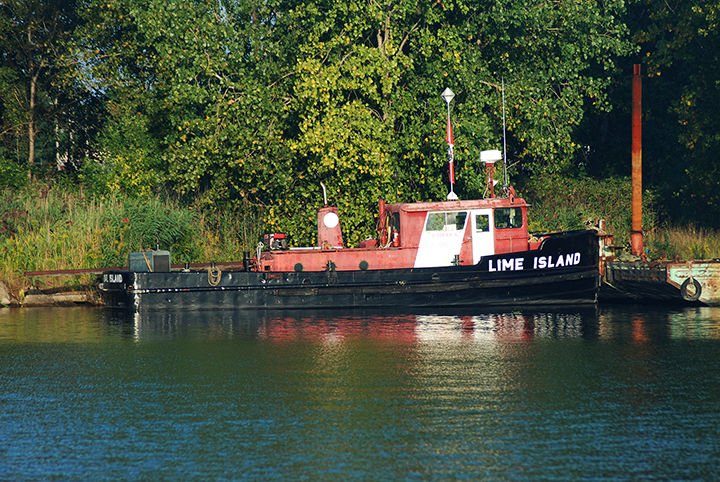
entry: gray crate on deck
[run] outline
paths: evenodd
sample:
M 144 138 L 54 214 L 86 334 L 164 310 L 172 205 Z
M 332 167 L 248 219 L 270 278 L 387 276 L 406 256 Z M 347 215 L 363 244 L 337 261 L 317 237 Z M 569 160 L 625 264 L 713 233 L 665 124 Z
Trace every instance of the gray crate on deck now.
M 171 270 L 170 257 L 170 251 L 158 250 L 156 251 L 130 252 L 128 262 L 129 270 L 135 272 L 168 272 Z

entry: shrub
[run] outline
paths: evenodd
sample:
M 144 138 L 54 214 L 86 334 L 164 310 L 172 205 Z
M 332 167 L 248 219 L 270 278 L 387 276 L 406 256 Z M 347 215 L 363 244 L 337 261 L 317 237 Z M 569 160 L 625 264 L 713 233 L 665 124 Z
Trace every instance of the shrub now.
M 4 158 L 0 158 L 0 188 L 19 188 L 25 186 L 28 181 L 28 170 L 16 162 Z
M 233 209 L 198 209 L 193 205 L 185 206 L 167 196 L 146 198 L 123 198 L 115 193 L 104 197 L 86 196 L 85 191 L 74 186 L 53 185 L 34 182 L 20 189 L 0 189 L 0 279 L 6 282 L 16 293 L 28 283 L 23 272 L 88 268 L 127 267 L 128 252 L 159 248 L 170 250 L 173 263 L 241 260 L 243 251 L 253 251 L 263 231 L 259 213 L 250 205 L 243 205 Z M 34 281 L 50 286 L 54 283 L 77 284 L 79 278 L 42 278 Z M 93 283 L 90 278 L 84 277 L 81 283 Z
M 595 225 L 598 219 L 606 220 L 606 231 L 615 236 L 615 244 L 629 246 L 632 217 L 631 180 L 627 178 L 611 178 L 603 180 L 597 180 L 587 177 L 571 177 L 545 174 L 526 181 L 519 185 L 519 190 L 528 202 L 532 203 L 534 207 L 530 210 L 529 229 L 535 232 L 561 231 L 579 229 L 589 225 Z M 650 191 L 644 191 L 643 196 L 643 229 L 647 232 L 652 232 L 657 226 L 657 215 L 654 206 L 656 196 Z

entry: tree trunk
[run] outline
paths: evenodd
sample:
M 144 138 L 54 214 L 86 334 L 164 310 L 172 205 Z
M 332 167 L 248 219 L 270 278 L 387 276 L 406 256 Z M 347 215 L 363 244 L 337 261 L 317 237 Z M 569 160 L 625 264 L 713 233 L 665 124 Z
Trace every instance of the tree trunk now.
M 28 122 L 28 139 L 29 143 L 28 156 L 28 165 L 31 170 L 34 161 L 35 153 L 35 128 L 34 124 L 35 102 L 37 76 L 31 76 L 29 105 Z
M 29 177 L 32 177 L 32 168 L 35 156 L 35 135 L 36 137 L 35 123 L 36 97 L 37 85 L 40 74 L 44 67 L 46 59 L 42 59 L 37 66 L 31 58 L 29 64 L 30 82 L 29 107 L 28 118 L 28 157 Z M 28 45 L 33 46 L 32 31 L 28 31 Z

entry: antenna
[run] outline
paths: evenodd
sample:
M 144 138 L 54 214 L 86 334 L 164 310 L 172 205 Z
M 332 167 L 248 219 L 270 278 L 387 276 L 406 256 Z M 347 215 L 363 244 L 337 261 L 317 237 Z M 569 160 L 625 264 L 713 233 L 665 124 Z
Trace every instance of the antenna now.
M 508 185 L 507 169 L 506 158 L 506 132 L 505 109 L 504 84 L 504 78 L 501 78 L 502 84 L 501 90 L 502 94 L 502 100 L 503 122 L 503 152 L 502 156 L 504 173 L 504 182 L 503 189 L 506 190 Z

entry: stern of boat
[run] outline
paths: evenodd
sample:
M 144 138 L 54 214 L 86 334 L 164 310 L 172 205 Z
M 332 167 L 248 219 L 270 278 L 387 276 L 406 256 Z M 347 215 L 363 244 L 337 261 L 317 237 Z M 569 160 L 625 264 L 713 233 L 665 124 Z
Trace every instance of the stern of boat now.
M 129 271 L 110 271 L 102 274 L 99 288 L 103 298 L 104 306 L 110 308 L 116 308 L 127 309 L 132 307 L 129 291 L 133 284 L 132 277 L 133 273 Z

